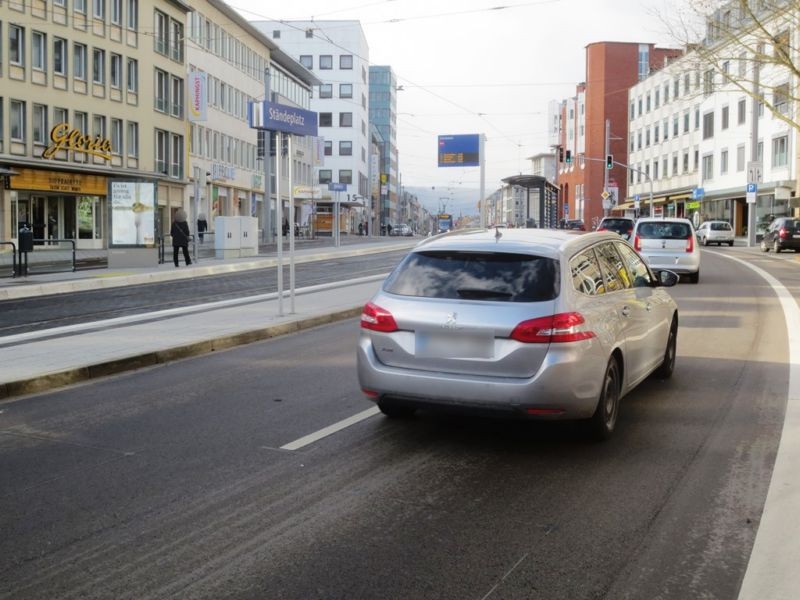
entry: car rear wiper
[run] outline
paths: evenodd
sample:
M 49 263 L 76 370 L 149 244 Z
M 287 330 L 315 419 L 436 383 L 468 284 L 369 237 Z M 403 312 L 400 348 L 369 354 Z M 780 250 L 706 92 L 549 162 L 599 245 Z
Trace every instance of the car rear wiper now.
M 513 294 L 497 290 L 474 288 L 460 288 L 456 290 L 461 298 L 470 299 L 499 298 L 511 298 Z

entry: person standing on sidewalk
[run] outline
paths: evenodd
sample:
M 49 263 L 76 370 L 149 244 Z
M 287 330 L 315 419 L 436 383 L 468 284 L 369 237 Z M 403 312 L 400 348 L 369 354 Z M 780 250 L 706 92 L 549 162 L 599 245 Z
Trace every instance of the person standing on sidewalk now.
M 199 240 L 202 245 L 204 238 L 204 234 L 208 228 L 208 224 L 207 219 L 205 213 L 201 213 L 198 215 L 197 226 L 197 231 Z
M 182 209 L 178 209 L 175 214 L 170 233 L 172 238 L 173 251 L 173 255 L 175 267 L 179 267 L 179 250 L 182 249 L 186 266 L 191 265 L 191 261 L 188 248 L 190 233 L 188 225 L 186 212 Z

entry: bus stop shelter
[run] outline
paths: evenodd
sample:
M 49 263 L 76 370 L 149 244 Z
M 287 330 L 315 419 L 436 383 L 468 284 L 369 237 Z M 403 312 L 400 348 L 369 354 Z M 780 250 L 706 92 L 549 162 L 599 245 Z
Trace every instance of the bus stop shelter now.
M 544 177 L 536 175 L 516 175 L 502 179 L 503 183 L 524 188 L 526 192 L 526 204 L 524 208 L 526 227 L 540 227 L 553 228 L 557 227 L 559 217 L 558 212 L 558 187 L 551 183 Z

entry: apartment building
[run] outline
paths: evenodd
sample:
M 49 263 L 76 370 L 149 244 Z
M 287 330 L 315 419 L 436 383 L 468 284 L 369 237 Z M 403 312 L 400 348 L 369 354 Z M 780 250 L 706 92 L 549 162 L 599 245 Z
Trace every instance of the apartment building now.
M 681 50 L 656 48 L 653 44 L 610 42 L 590 43 L 586 48 L 586 81 L 577 85 L 575 96 L 551 104 L 549 122 L 558 126 L 551 129 L 550 145 L 558 150 L 559 157 L 557 181 L 560 201 L 559 216 L 564 218 L 583 219 L 588 227 L 595 225 L 609 211 L 609 204 L 604 205 L 602 195 L 606 188 L 616 200 L 626 197 L 628 176 L 626 168 L 618 165 L 628 163 L 628 135 L 627 90 L 675 57 L 681 54 Z M 606 173 L 606 154 L 612 154 L 616 165 Z
M 788 70 L 763 59 L 775 53 L 777 43 L 796 48 L 798 32 L 789 30 L 784 19 L 766 17 L 762 22 L 765 28 L 754 35 L 732 36 L 726 40 L 715 39 L 714 27 L 736 28 L 731 11 L 738 12 L 739 5 L 725 5 L 710 16 L 708 36 L 703 45 L 730 44 L 713 52 L 723 58 L 716 63 L 709 62 L 704 52 L 696 50 L 630 89 L 629 98 L 631 160 L 640 170 L 632 175 L 628 201 L 623 208 L 631 208 L 638 196 L 641 205 L 648 199 L 652 185 L 655 214 L 686 216 L 697 224 L 706 219 L 729 220 L 738 236 L 746 233 L 748 208 L 746 198 L 747 183 L 757 183 L 756 212 L 757 233 L 762 232 L 773 218 L 793 214 L 797 181 L 797 130 L 790 122 L 795 118 L 796 102 L 791 101 L 792 77 Z M 733 82 L 744 82 L 748 90 L 754 78 L 753 68 L 757 61 L 763 63 L 759 71 L 760 93 L 754 99 Z M 757 162 L 760 175 L 747 168 Z M 768 37 L 769 44 L 758 39 L 762 34 Z M 765 100 L 775 109 L 765 110 Z M 747 28 L 746 20 L 740 26 Z
M 338 183 L 345 186 L 338 199 L 346 206 L 346 197 L 353 206 L 362 206 L 361 199 L 368 198 L 370 193 L 369 172 L 370 134 L 369 129 L 368 86 L 369 50 L 361 24 L 357 21 L 254 21 L 253 25 L 266 34 L 288 54 L 316 76 L 319 80 L 310 103 L 310 109 L 318 114 L 319 135 L 323 138 L 323 164 L 315 168 L 314 183 L 321 187 L 322 200 L 333 201 L 337 192 L 328 192 L 328 183 Z
M 0 129 L 0 240 L 16 241 L 21 227 L 31 229 L 36 240 L 52 240 L 52 244 L 74 242 L 78 248 L 108 249 L 111 240 L 109 194 L 113 184 L 151 183 L 150 202 L 135 205 L 151 213 L 153 226 L 146 239 L 132 239 L 132 243 L 154 244 L 153 228 L 156 233 L 169 227 L 169 213 L 184 205 L 186 151 L 184 26 L 189 6 L 178 0 L 18 0 L 0 3 Z
M 283 214 L 287 214 L 289 202 L 295 202 L 299 223 L 305 223 L 311 211 L 309 197 L 315 196 L 304 192 L 312 185 L 316 154 L 316 138 L 292 135 L 292 157 L 281 152 L 281 185 L 277 186 L 276 149 L 270 148 L 270 202 L 264 206 L 265 189 L 263 156 L 267 151 L 263 142 L 259 155 L 258 132 L 248 125 L 248 103 L 264 99 L 266 73 L 269 68 L 270 101 L 310 110 L 312 86 L 319 83 L 315 76 L 281 50 L 268 36 L 224 2 L 217 0 L 203 0 L 192 3 L 193 12 L 189 15 L 186 51 L 190 77 L 200 91 L 192 104 L 190 131 L 191 186 L 187 188 L 187 200 L 198 215 L 204 215 L 213 230 L 216 216 L 253 216 L 259 218 L 259 227 L 263 233 L 266 221 L 271 224 L 273 235 L 277 233 L 276 212 L 276 190 L 280 190 Z M 288 178 L 290 160 L 292 168 L 292 189 Z M 198 197 L 194 203 L 195 190 Z

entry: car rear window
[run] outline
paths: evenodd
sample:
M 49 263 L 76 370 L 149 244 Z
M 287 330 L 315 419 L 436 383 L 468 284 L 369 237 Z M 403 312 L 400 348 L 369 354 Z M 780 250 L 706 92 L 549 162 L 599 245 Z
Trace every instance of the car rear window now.
M 712 223 L 710 228 L 712 229 L 710 230 L 721 231 L 730 231 L 732 226 L 728 223 L 724 222 L 720 222 L 718 223 Z
M 790 220 L 786 220 L 782 226 L 788 229 L 792 230 L 796 230 L 800 229 L 800 221 L 796 220 L 794 220 L 788 219 Z
M 612 228 L 630 228 L 632 225 L 632 221 L 627 219 L 604 219 L 601 223 L 601 227 Z
M 672 222 L 666 221 L 664 222 L 652 222 L 642 223 L 637 230 L 637 235 L 643 239 L 688 239 L 692 234 L 690 226 L 686 223 Z
M 434 298 L 518 302 L 537 302 L 551 300 L 558 296 L 560 286 L 558 261 L 551 258 L 522 254 L 486 252 L 450 251 L 424 251 L 410 253 L 387 279 L 384 288 L 387 292 L 405 296 Z

